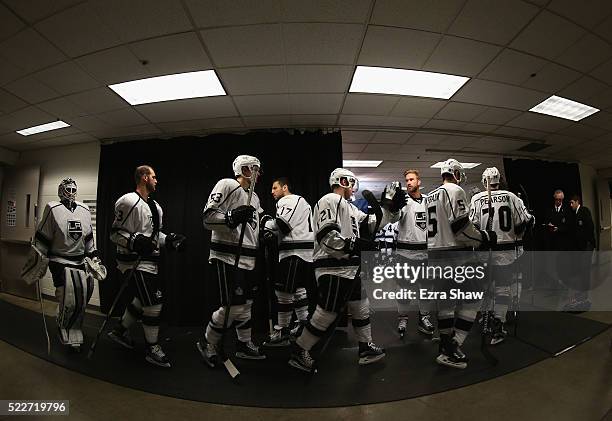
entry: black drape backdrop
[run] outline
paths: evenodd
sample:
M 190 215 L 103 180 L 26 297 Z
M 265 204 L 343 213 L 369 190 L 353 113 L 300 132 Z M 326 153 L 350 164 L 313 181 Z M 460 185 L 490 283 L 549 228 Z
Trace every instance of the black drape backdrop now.
M 545 218 L 548 210 L 553 207 L 553 194 L 556 189 L 562 189 L 565 194 L 565 202 L 569 207 L 569 199 L 572 194 L 581 194 L 581 184 L 578 164 L 572 163 L 554 162 L 538 160 L 504 158 L 504 165 L 508 189 L 513 192 L 521 192 L 522 188 L 526 191 L 529 201 L 529 206 L 536 218 L 535 243 L 529 244 L 530 248 L 542 250 L 545 246 L 545 234 L 541 224 Z
M 207 260 L 211 233 L 203 229 L 201 214 L 209 193 L 220 178 L 233 177 L 231 164 L 237 155 L 246 154 L 257 156 L 261 161 L 263 173 L 256 188 L 264 210 L 272 215 L 275 208 L 270 192 L 272 179 L 281 176 L 288 176 L 293 184 L 293 192 L 302 195 L 313 205 L 323 195 L 329 191 L 328 178 L 331 171 L 342 164 L 341 133 L 324 134 L 320 132 L 300 134 L 257 132 L 247 134 L 217 134 L 202 138 L 191 137 L 168 140 L 149 140 L 103 145 L 101 151 L 97 198 L 97 244 L 103 260 L 109 269 L 109 276 L 100 287 L 102 311 L 107 312 L 118 289 L 120 282 L 114 259 L 115 251 L 109 235 L 113 217 L 115 201 L 123 194 L 134 190 L 133 173 L 136 165 L 149 164 L 156 170 L 158 182 L 155 198 L 163 208 L 163 232 L 179 232 L 188 236 L 187 252 L 180 254 L 166 254 L 162 260 L 161 272 L 164 282 L 165 307 L 162 316 L 168 323 L 178 325 L 205 323 L 216 305 L 214 283 L 210 281 Z M 263 325 L 267 311 L 266 299 L 260 299 L 254 311 L 254 318 Z M 258 258 L 257 270 L 263 276 L 263 262 Z M 114 313 L 122 312 L 124 303 Z

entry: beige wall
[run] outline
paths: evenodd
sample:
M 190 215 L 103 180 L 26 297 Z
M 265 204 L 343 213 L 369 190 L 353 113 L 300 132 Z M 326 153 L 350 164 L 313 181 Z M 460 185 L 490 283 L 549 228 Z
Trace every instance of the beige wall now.
M 77 200 L 82 201 L 87 199 L 96 200 L 100 150 L 100 145 L 96 142 L 74 145 L 62 146 L 22 152 L 16 165 L 39 164 L 41 168 L 39 195 L 39 214 L 40 216 L 47 202 L 58 200 L 57 191 L 58 185 L 62 179 L 69 177 L 74 179 L 77 183 L 78 189 L 78 195 Z M 43 294 L 54 296 L 54 288 L 48 271 L 41 283 Z M 99 300 L 97 286 L 89 304 L 99 306 Z

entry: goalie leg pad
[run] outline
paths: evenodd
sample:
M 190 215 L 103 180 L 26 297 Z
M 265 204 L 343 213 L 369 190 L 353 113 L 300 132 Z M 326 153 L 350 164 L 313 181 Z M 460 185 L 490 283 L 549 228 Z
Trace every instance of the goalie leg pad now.
M 328 311 L 317 305 L 317 306 L 311 318 L 307 323 L 300 336 L 295 342 L 303 349 L 309 351 L 322 337 L 337 317 L 338 313 Z
M 64 267 L 64 286 L 56 288 L 56 295 L 59 301 L 57 323 L 63 343 L 69 345 L 79 345 L 83 343 L 83 335 L 81 329 L 86 307 L 89 297 L 89 291 L 86 273 L 80 269 L 69 267 Z

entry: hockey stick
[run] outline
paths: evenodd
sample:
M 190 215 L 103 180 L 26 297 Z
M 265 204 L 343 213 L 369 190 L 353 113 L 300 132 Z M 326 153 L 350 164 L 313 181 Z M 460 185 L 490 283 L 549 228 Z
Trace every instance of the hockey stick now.
M 485 358 L 491 365 L 495 365 L 499 362 L 495 356 L 493 356 L 488 347 L 491 330 L 490 325 L 490 312 L 487 304 L 487 308 L 482 310 L 482 325 L 481 344 L 480 348 L 482 353 Z M 487 187 L 488 209 L 488 217 L 486 227 L 486 231 L 491 231 L 493 222 L 493 213 L 491 197 L 491 182 L 490 177 L 487 177 Z M 494 285 L 492 261 L 492 246 L 489 246 L 488 261 L 489 283 L 487 293 L 490 293 L 492 288 L 493 289 L 492 300 L 494 309 L 495 303 L 495 288 L 491 287 Z
M 138 266 L 142 258 L 139 256 L 136 261 L 136 262 L 132 267 L 128 276 L 124 279 L 120 288 L 108 312 L 106 317 L 101 326 L 98 330 L 95 338 L 89 350 L 87 355 L 87 359 L 91 359 L 95 351 L 100 337 L 110 319 L 115 308 L 125 289 L 128 287 L 129 283 L 135 274 Z
M 39 299 L 41 313 L 43 321 L 43 324 L 47 342 L 47 355 L 50 355 L 51 346 L 50 345 L 50 339 L 44 311 L 43 300 L 40 284 L 40 280 L 36 282 L 38 301 Z
M 233 299 L 233 290 L 230 294 L 230 288 L 228 288 L 228 301 L 226 306 L 224 306 L 224 315 L 223 328 L 218 348 L 219 356 L 222 361 L 225 368 L 233 380 L 241 373 L 239 371 L 225 352 L 225 347 L 224 345 L 226 332 L 228 327 L 229 315 L 231 308 L 231 302 Z M 241 230 L 238 244 L 238 248 L 234 264 L 235 271 L 237 271 L 239 267 L 239 263 L 242 251 L 243 242 L 246 229 L 247 221 L 244 221 L 241 226 Z M 251 182 L 249 188 L 246 206 L 250 206 L 259 170 L 258 166 L 253 168 L 251 171 Z
M 270 258 L 270 254 L 268 246 L 264 243 L 265 274 L 266 276 L 266 292 L 268 308 L 269 334 L 272 335 L 274 331 L 272 315 L 272 294 L 270 294 L 271 284 L 273 283 L 271 274 L 272 272 Z

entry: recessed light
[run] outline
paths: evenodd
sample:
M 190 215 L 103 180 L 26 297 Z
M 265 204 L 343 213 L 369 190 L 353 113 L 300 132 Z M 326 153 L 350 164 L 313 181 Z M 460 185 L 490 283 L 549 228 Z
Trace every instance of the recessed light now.
M 389 94 L 436 98 L 444 99 L 448 99 L 469 80 L 469 78 L 460 76 L 439 73 L 402 69 L 377 67 L 363 66 L 357 66 L 349 92 Z
M 561 97 L 553 95 L 544 101 L 530 109 L 529 111 L 553 116 L 574 121 L 578 121 L 601 110 L 572 100 Z
M 379 166 L 383 161 L 381 160 L 343 160 L 343 165 L 345 168 L 356 167 L 367 167 L 374 168 Z
M 27 136 L 48 131 L 59 129 L 71 126 L 63 121 L 59 120 L 54 122 L 48 123 L 27 128 L 17 131 L 17 133 L 22 135 Z
M 204 71 L 200 71 L 176 74 L 155 77 L 125 82 L 108 86 L 131 105 L 136 105 L 166 101 L 193 98 L 216 96 L 226 95 L 226 94 L 214 70 L 208 70 Z
M 461 162 L 460 164 L 462 165 L 464 169 L 472 169 L 482 164 L 480 163 L 473 163 L 467 162 L 465 163 Z M 430 168 L 441 168 L 444 163 L 444 161 L 440 161 L 442 162 L 438 162 L 430 166 Z

